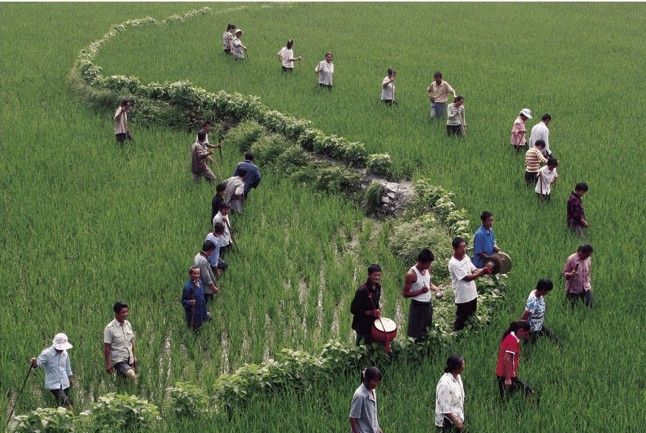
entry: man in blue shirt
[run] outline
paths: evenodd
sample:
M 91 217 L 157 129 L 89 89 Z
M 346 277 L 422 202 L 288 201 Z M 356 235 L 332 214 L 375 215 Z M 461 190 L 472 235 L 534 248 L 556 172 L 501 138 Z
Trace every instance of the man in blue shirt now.
M 30 363 L 33 369 L 43 367 L 45 371 L 45 388 L 49 390 L 55 397 L 59 406 L 71 408 L 72 402 L 69 397 L 69 389 L 71 385 L 71 379 L 73 375 L 71 368 L 70 360 L 67 351 L 73 347 L 69 342 L 67 335 L 63 333 L 55 334 L 52 344 L 49 348 L 43 350 L 37 358 L 31 358 Z
M 484 211 L 481 215 L 482 226 L 475 232 L 474 239 L 474 254 L 472 258 L 473 265 L 479 268 L 484 267 L 484 260 L 490 255 L 499 251 L 492 226 L 494 221 L 492 212 Z
M 191 330 L 195 331 L 201 327 L 203 323 L 209 319 L 207 310 L 205 297 L 201 282 L 200 267 L 196 266 L 191 266 L 189 270 L 189 279 L 184 286 L 182 295 L 181 302 L 185 310 L 185 315 L 187 324 Z
M 251 188 L 255 189 L 259 184 L 261 180 L 261 175 L 259 169 L 253 162 L 254 158 L 252 152 L 246 152 L 244 156 L 245 160 L 237 164 L 237 165 L 234 171 L 233 176 L 238 176 L 241 169 L 246 172 L 243 177 L 244 187 L 244 192 L 245 198 L 248 194 Z

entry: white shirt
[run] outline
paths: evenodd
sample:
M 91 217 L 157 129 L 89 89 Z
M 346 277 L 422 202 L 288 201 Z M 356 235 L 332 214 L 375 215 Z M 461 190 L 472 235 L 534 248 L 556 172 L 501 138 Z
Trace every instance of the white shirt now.
M 394 100 L 395 98 L 395 85 L 394 81 L 390 83 L 391 77 L 387 76 L 382 80 L 381 100 Z M 383 86 L 386 85 L 386 87 Z M 387 85 L 385 84 L 388 83 Z
M 37 367 L 43 367 L 45 371 L 45 381 L 44 385 L 46 389 L 51 390 L 62 389 L 66 389 L 70 387 L 69 377 L 73 375 L 71 368 L 70 360 L 67 351 L 57 352 L 55 348 L 52 346 L 43 350 L 37 359 Z
M 541 140 L 545 141 L 545 153 L 552 154 L 549 145 L 549 130 L 546 124 L 542 121 L 532 127 L 530 134 L 530 138 L 529 145 L 530 148 L 534 146 L 536 141 Z
M 223 198 L 226 203 L 230 203 L 234 199 L 238 198 L 244 194 L 244 183 L 242 179 L 238 176 L 233 176 L 223 181 L 226 185 L 225 193 Z
M 456 126 L 463 124 L 464 114 L 464 105 L 456 106 L 455 103 L 452 103 L 447 105 L 447 125 Z
M 435 422 L 435 425 L 441 427 L 444 425 L 444 414 L 451 413 L 458 417 L 464 423 L 464 389 L 460 374 L 454 377 L 452 373 L 444 373 L 438 382 L 436 389 Z
M 243 48 L 243 45 L 241 40 L 236 36 L 234 36 L 231 43 L 232 48 L 231 48 L 233 56 L 236 58 L 240 58 L 241 59 L 245 58 L 245 48 Z
M 280 57 L 282 66 L 286 68 L 293 69 L 294 66 L 293 63 L 294 54 L 292 49 L 288 49 L 287 47 L 282 47 L 280 51 L 277 53 Z
M 221 247 L 227 247 L 231 242 L 230 227 L 228 214 L 226 217 L 219 212 L 215 216 L 212 221 L 213 225 L 218 222 L 222 223 L 224 226 L 224 232 L 221 238 Z
M 450 273 L 452 285 L 454 292 L 456 304 L 469 302 L 478 297 L 475 281 L 476 280 L 466 281 L 463 278 L 473 273 L 471 272 L 477 269 L 473 264 L 468 256 L 466 254 L 462 260 L 457 260 L 453 255 L 450 259 L 448 265 L 448 269 Z
M 119 106 L 115 112 L 114 118 L 115 122 L 115 134 L 126 133 L 128 129 L 127 126 L 127 111 L 124 111 L 123 107 Z
M 130 323 L 128 320 L 124 320 L 123 325 L 114 319 L 104 328 L 104 343 L 110 345 L 111 349 L 111 360 L 113 364 L 121 362 L 126 362 L 131 365 L 134 361 L 133 345 L 135 336 Z
M 328 63 L 327 61 L 323 60 L 316 65 L 315 71 L 319 76 L 319 84 L 323 84 L 325 85 L 332 86 L 333 83 L 334 65 L 332 62 Z
M 429 287 L 430 289 L 431 279 L 430 272 L 427 270 L 425 275 L 422 275 L 415 265 L 409 269 L 414 271 L 416 275 L 416 280 L 411 286 L 411 290 L 419 290 L 423 287 Z M 410 298 L 419 302 L 430 303 L 432 300 L 432 293 L 430 290 L 427 292 Z
M 538 180 L 536 184 L 535 191 L 537 193 L 546 195 L 550 194 L 551 190 L 551 185 L 558 176 L 557 171 L 555 167 L 550 173 L 548 166 L 544 166 L 539 170 L 538 175 Z

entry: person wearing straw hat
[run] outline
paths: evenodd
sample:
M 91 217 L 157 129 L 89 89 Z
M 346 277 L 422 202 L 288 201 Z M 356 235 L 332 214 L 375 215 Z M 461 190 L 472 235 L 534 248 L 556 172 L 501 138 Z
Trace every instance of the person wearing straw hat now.
M 231 42 L 231 49 L 234 59 L 245 59 L 246 55 L 247 47 L 242 43 L 241 38 L 243 34 L 243 30 L 239 28 L 235 30 L 235 35 Z
M 58 406 L 67 407 L 72 407 L 72 402 L 69 396 L 69 390 L 72 384 L 72 373 L 70 359 L 67 351 L 73 347 L 69 342 L 66 334 L 62 333 L 58 333 L 53 337 L 52 346 L 43 350 L 37 358 L 31 358 L 30 363 L 32 368 L 36 368 L 43 367 L 45 371 L 45 379 L 44 386 L 53 394 L 56 399 Z
M 528 119 L 532 119 L 531 112 L 529 108 L 523 108 L 514 122 L 511 132 L 511 143 L 516 151 L 517 152 L 527 144 L 526 134 L 527 132 L 526 126 L 526 122 Z

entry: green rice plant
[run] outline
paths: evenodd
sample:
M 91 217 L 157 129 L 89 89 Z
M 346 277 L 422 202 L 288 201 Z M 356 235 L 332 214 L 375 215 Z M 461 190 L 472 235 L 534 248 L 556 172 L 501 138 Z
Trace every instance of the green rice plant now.
M 384 187 L 380 182 L 376 181 L 372 181 L 365 190 L 364 197 L 364 206 L 369 212 L 373 212 L 381 204 L 382 196 L 384 191 Z
M 389 154 L 372 154 L 367 158 L 366 166 L 368 173 L 378 176 L 384 177 L 388 179 L 393 176 L 392 165 L 392 161 Z

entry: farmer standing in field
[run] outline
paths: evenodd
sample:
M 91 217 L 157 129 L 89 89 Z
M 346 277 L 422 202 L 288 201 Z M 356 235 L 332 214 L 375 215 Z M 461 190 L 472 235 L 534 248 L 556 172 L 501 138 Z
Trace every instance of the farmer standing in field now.
M 234 169 L 233 176 L 237 176 L 241 177 L 244 184 L 244 197 L 247 197 L 251 189 L 257 188 L 261 181 L 261 174 L 258 166 L 254 164 L 254 155 L 250 152 L 246 152 L 244 156 L 245 159 L 237 164 L 236 168 Z M 243 170 L 245 174 L 241 174 Z
M 377 367 L 369 367 L 362 371 L 361 384 L 355 391 L 352 398 L 349 419 L 352 433 L 384 433 L 379 424 L 377 414 L 378 414 L 377 405 L 376 389 L 382 379 L 382 375 Z
M 528 338 L 530 331 L 530 324 L 526 321 L 522 320 L 520 321 L 512 322 L 503 335 L 499 346 L 497 358 L 496 373 L 501 398 L 505 398 L 520 390 L 527 396 L 534 394 L 532 388 L 518 378 L 519 364 L 521 349 L 520 340 Z
M 558 161 L 553 157 L 550 156 L 547 161 L 547 165 L 540 169 L 537 175 L 537 183 L 535 187 L 535 191 L 540 201 L 550 201 L 551 187 L 558 179 L 558 174 L 556 169 L 558 165 Z
M 588 185 L 584 182 L 580 182 L 575 185 L 574 191 L 571 192 L 567 202 L 567 224 L 570 230 L 571 230 L 576 234 L 580 236 L 585 234 L 584 229 L 589 227 L 582 204 L 582 197 L 588 192 Z
M 454 252 L 448 263 L 448 267 L 455 296 L 456 312 L 456 317 L 453 328 L 456 331 L 463 329 L 466 322 L 477 310 L 477 291 L 475 280 L 486 274 L 491 274 L 491 268 L 487 267 L 479 269 L 475 267 L 466 253 L 466 242 L 464 238 L 460 237 L 455 237 L 452 241 L 452 245 Z
M 114 116 L 115 126 L 115 134 L 117 142 L 122 145 L 126 139 L 132 140 L 128 126 L 128 111 L 130 107 L 130 101 L 127 99 L 123 99 L 120 105 L 117 109 Z
M 198 266 L 191 266 L 189 269 L 189 279 L 183 287 L 181 302 L 185 310 L 185 317 L 189 328 L 194 331 L 200 328 L 209 318 L 206 306 L 206 301 L 201 282 L 200 269 Z
M 222 223 L 224 226 L 224 232 L 222 236 L 222 242 L 220 252 L 220 254 L 223 254 L 229 250 L 234 243 L 234 240 L 232 236 L 229 215 L 230 211 L 230 207 L 228 203 L 225 202 L 220 205 L 220 209 L 214 218 L 212 222 L 214 226 L 218 223 Z
M 319 62 L 315 68 L 315 72 L 318 76 L 318 83 L 319 87 L 324 87 L 330 90 L 332 89 L 333 81 L 333 75 L 335 70 L 334 65 L 332 62 L 333 58 L 333 54 L 330 52 L 325 53 L 325 59 Z
M 111 374 L 115 371 L 121 376 L 129 379 L 137 384 L 138 377 L 136 373 L 137 359 L 135 355 L 135 335 L 132 329 L 131 323 L 127 320 L 129 313 L 129 308 L 127 304 L 120 302 L 116 302 L 113 307 L 115 318 L 107 324 L 104 330 L 104 351 L 105 371 Z
M 225 203 L 229 204 L 230 208 L 238 213 L 242 213 L 244 205 L 245 195 L 245 187 L 244 179 L 248 172 L 243 168 L 236 168 L 233 176 L 223 181 L 226 185 L 224 196 Z
M 226 183 L 220 183 L 216 185 L 216 192 L 213 197 L 211 202 L 212 206 L 211 213 L 210 224 L 212 224 L 213 219 L 218 212 L 219 212 L 220 206 L 224 201 L 224 193 L 226 189 Z
M 543 140 L 545 144 L 544 155 L 547 156 L 551 155 L 551 152 L 549 144 L 549 129 L 548 127 L 551 122 L 551 116 L 546 113 L 541 117 L 541 121 L 532 127 L 530 134 L 530 141 L 529 146 L 533 147 L 538 140 Z
M 45 380 L 44 385 L 54 396 L 58 405 L 67 408 L 71 408 L 72 402 L 69 396 L 69 391 L 72 384 L 72 379 L 73 373 L 71 367 L 70 359 L 67 351 L 73 347 L 69 342 L 66 334 L 62 333 L 58 333 L 53 337 L 52 346 L 43 350 L 37 358 L 30 358 L 30 366 L 35 369 L 43 367 L 45 371 Z
M 287 40 L 286 46 L 282 47 L 277 54 L 279 60 L 281 64 L 282 70 L 284 72 L 293 72 L 294 68 L 294 62 L 302 60 L 300 56 L 296 57 L 294 56 L 293 47 L 293 40 Z
M 234 59 L 245 59 L 246 55 L 247 47 L 242 43 L 241 38 L 243 34 L 243 29 L 235 29 L 235 35 L 231 42 L 231 48 Z
M 466 124 L 464 106 L 464 96 L 458 96 L 453 100 L 455 101 L 447 106 L 447 132 L 448 136 L 457 136 L 463 138 L 465 137 Z
M 545 144 L 543 140 L 537 140 L 534 145 L 527 150 L 525 157 L 525 176 L 524 176 L 527 186 L 535 186 L 537 181 L 538 171 L 540 170 L 541 164 L 545 164 L 547 160 L 542 153 L 545 147 Z
M 377 264 L 371 264 L 368 268 L 368 278 L 356 291 L 352 301 L 350 310 L 353 315 L 352 328 L 356 333 L 356 345 L 373 343 L 373 339 L 371 333 L 373 322 L 381 316 L 380 309 L 380 305 L 381 287 L 380 282 L 382 274 L 382 268 Z
M 452 94 L 454 99 L 456 98 L 456 93 L 449 83 L 443 81 L 443 77 L 441 71 L 436 71 L 434 74 L 434 81 L 426 88 L 430 103 L 430 119 L 442 119 L 446 117 L 446 106 L 449 94 Z
M 435 418 L 435 423 L 438 433 L 443 432 L 460 432 L 464 431 L 464 403 L 465 393 L 463 384 L 461 378 L 461 373 L 463 373 L 465 368 L 465 362 L 463 358 L 457 354 L 453 354 L 448 358 L 444 372 L 436 387 Z
M 492 213 L 488 211 L 483 211 L 480 217 L 482 223 L 474 235 L 474 248 L 472 260 L 473 264 L 478 268 L 482 268 L 484 265 L 484 261 L 492 254 L 500 250 L 497 244 L 493 229 L 494 217 Z
M 224 239 L 224 223 L 218 222 L 213 225 L 213 230 L 206 235 L 205 242 L 210 240 L 215 246 L 215 248 L 208 259 L 213 273 L 216 278 L 220 276 L 223 271 L 228 267 L 227 263 L 222 260 L 220 252 Z
M 222 36 L 222 41 L 223 49 L 225 54 L 230 55 L 232 47 L 232 41 L 234 37 L 234 33 L 236 26 L 230 22 Z
M 381 93 L 381 101 L 387 105 L 391 105 L 396 104 L 395 97 L 395 80 L 398 73 L 393 69 L 389 68 L 387 71 L 387 76 L 382 80 Z
M 440 292 L 442 291 L 432 284 L 430 271 L 434 256 L 430 249 L 423 248 L 418 255 L 416 264 L 410 268 L 405 277 L 402 294 L 404 298 L 411 298 L 408 321 L 407 336 L 418 341 L 425 339 L 427 333 L 432 327 L 433 310 L 432 299 L 432 292 Z
M 201 250 L 194 258 L 192 266 L 200 268 L 200 275 L 206 301 L 212 301 L 214 294 L 219 293 L 219 289 L 215 283 L 215 278 L 209 262 L 209 258 L 214 252 L 216 245 L 208 240 L 204 242 Z
M 578 247 L 577 251 L 567 258 L 563 271 L 563 275 L 566 280 L 565 285 L 566 297 L 570 302 L 573 307 L 579 300 L 583 300 L 587 307 L 593 307 L 593 299 L 590 274 L 591 268 L 591 256 L 593 252 L 592 246 L 588 244 L 583 244 Z
M 544 323 L 546 310 L 545 297 L 553 288 L 553 282 L 549 279 L 540 279 L 537 284 L 535 290 L 531 291 L 528 297 L 524 311 L 520 319 L 528 321 L 530 325 L 530 330 L 529 341 L 534 342 L 540 336 L 546 336 L 553 339 L 557 339 L 555 335 Z
M 209 182 L 212 182 L 216 177 L 207 165 L 208 161 L 212 161 L 211 153 L 204 144 L 204 141 L 206 137 L 206 133 L 204 130 L 200 130 L 197 135 L 197 141 L 192 145 L 191 150 L 192 159 L 191 160 L 191 170 L 194 181 L 198 182 L 202 176 Z
M 525 108 L 520 111 L 518 116 L 514 122 L 511 132 L 511 143 L 514 147 L 517 153 L 527 144 L 526 135 L 527 130 L 526 127 L 526 122 L 528 119 L 532 119 L 531 112 L 529 108 Z

